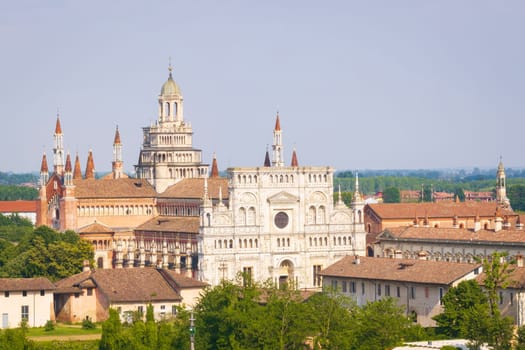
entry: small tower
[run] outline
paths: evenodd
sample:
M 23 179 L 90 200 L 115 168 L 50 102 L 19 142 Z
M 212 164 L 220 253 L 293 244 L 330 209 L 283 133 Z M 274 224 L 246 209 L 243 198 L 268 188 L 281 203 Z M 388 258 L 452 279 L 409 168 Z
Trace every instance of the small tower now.
M 64 154 L 63 141 L 63 137 L 59 115 L 57 115 L 56 125 L 54 135 L 54 146 L 53 150 L 54 158 L 54 172 L 59 175 L 62 176 L 64 172 Z
M 364 230 L 363 212 L 364 208 L 364 201 L 359 190 L 359 180 L 358 173 L 356 170 L 355 177 L 355 188 L 351 204 L 351 208 L 353 213 L 354 219 L 354 225 L 357 224 L 363 225 L 362 229 Z
M 168 79 L 161 88 L 161 93 L 158 100 L 159 104 L 159 116 L 158 120 L 161 125 L 165 123 L 175 123 L 179 124 L 183 123 L 183 99 L 181 91 L 179 87 L 174 80 L 172 76 L 173 68 L 170 61 L 168 69 L 169 73 Z
M 283 155 L 282 134 L 281 128 L 280 124 L 279 113 L 277 113 L 275 126 L 273 134 L 273 160 L 272 165 L 275 167 L 283 167 L 284 165 Z
M 265 167 L 271 167 L 271 163 L 269 155 L 268 147 L 267 147 L 265 155 L 264 166 Z
M 298 160 L 295 148 L 293 150 L 291 163 L 291 167 L 297 167 L 299 166 L 298 161 Z
M 39 183 L 41 187 L 45 187 L 49 179 L 49 172 L 48 167 L 46 154 L 44 152 L 42 159 L 40 173 L 40 183 Z
M 65 169 L 64 176 L 64 186 L 68 187 L 73 185 L 73 176 L 71 160 L 70 154 L 68 152 L 66 159 Z
M 498 166 L 496 184 L 496 200 L 498 204 L 504 207 L 510 207 L 510 202 L 506 195 L 506 177 L 503 162 L 502 164 L 502 159 L 500 156 L 500 161 Z
M 94 179 L 95 177 L 95 169 L 93 157 L 92 150 L 89 150 L 87 162 L 85 172 L 85 179 Z
M 79 158 L 78 153 L 76 155 L 74 168 L 73 177 L 74 180 L 80 180 L 83 178 L 82 175 L 80 162 Z
M 122 178 L 123 176 L 123 168 L 122 151 L 122 147 L 119 130 L 118 129 L 118 125 L 116 128 L 114 140 L 113 145 L 113 153 L 112 170 L 113 178 L 115 179 Z
M 217 161 L 215 153 L 214 152 L 213 157 L 211 173 L 211 178 L 215 178 L 219 177 L 219 173 Z

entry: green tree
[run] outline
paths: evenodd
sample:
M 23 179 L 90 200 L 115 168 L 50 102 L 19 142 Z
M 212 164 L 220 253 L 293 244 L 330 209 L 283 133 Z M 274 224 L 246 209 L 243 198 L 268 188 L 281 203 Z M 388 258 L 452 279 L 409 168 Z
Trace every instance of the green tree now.
M 525 350 L 525 326 L 522 326 L 517 329 L 516 344 L 515 350 Z
M 354 323 L 354 314 L 356 306 L 354 301 L 340 293 L 330 290 L 326 290 L 312 296 L 307 302 L 309 319 L 314 335 L 312 341 L 315 349 L 350 349 L 354 340 L 353 337 L 352 328 L 347 326 Z
M 443 298 L 443 312 L 433 318 L 437 323 L 438 326 L 450 337 L 464 337 L 464 327 L 467 317 L 469 317 L 468 312 L 470 310 L 477 305 L 485 305 L 488 311 L 488 301 L 486 296 L 479 285 L 475 280 L 468 280 L 460 283 L 455 287 L 450 288 Z
M 115 350 L 126 349 L 128 344 L 120 319 L 119 313 L 113 309 L 109 309 L 109 317 L 102 325 L 102 334 L 101 339 L 99 345 L 99 350 Z
M 511 205 L 514 210 L 525 211 L 525 185 L 519 184 L 507 187 L 507 194 L 510 201 Z
M 410 324 L 408 319 L 405 317 L 403 309 L 396 305 L 396 302 L 391 298 L 385 298 L 378 301 L 368 303 L 361 308 L 358 308 L 356 314 L 356 321 L 354 329 L 355 341 L 352 349 L 366 350 L 387 349 L 392 348 L 400 343 L 403 335 Z
M 400 191 L 398 188 L 394 187 L 387 187 L 383 192 L 383 202 L 386 203 L 400 203 L 401 199 Z
M 456 187 L 454 190 L 454 196 L 458 198 L 460 202 L 464 202 L 465 200 L 465 195 L 464 190 L 460 187 Z

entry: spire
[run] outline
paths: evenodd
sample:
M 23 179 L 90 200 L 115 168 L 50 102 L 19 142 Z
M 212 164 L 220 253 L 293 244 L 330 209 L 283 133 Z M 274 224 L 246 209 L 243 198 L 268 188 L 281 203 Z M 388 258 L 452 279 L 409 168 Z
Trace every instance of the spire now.
M 284 166 L 283 156 L 282 133 L 280 123 L 279 113 L 277 112 L 276 118 L 276 122 L 273 134 L 274 135 L 273 150 L 273 160 L 272 165 L 276 167 L 280 167 Z
M 299 165 L 298 166 L 298 161 L 296 152 L 295 147 L 293 150 L 291 164 L 292 167 L 298 167 Z
M 48 167 L 46 154 L 44 152 L 42 159 L 40 173 L 44 172 L 48 173 Z
M 79 158 L 78 153 L 76 154 L 74 170 L 73 175 L 73 179 L 82 179 L 82 175 L 80 162 Z
M 354 197 L 353 201 L 356 202 L 361 202 L 362 200 L 362 198 L 359 189 L 359 180 L 358 173 L 356 170 L 355 177 L 355 186 Z
M 42 159 L 40 173 L 40 186 L 45 186 L 49 179 L 49 172 L 48 167 L 46 154 L 44 152 Z
M 89 150 L 87 164 L 86 163 L 85 178 L 88 179 L 94 179 L 95 177 L 95 170 L 93 157 L 92 150 Z
M 64 154 L 63 141 L 63 137 L 60 120 L 58 113 L 57 112 L 57 117 L 54 135 L 54 146 L 53 150 L 54 158 L 54 172 L 59 175 L 63 175 L 64 171 Z
M 279 112 L 277 112 L 276 119 L 276 121 L 274 131 L 281 131 L 280 120 L 279 116 Z
M 65 168 L 65 172 L 72 172 L 72 167 L 70 154 L 68 152 L 67 154 Z
M 216 155 L 214 152 L 213 157 L 211 173 L 211 178 L 214 178 L 219 177 L 219 172 L 217 162 Z
M 118 126 L 117 124 L 116 128 L 114 140 L 114 145 L 121 144 L 121 140 L 119 131 Z
M 264 167 L 271 167 L 271 164 L 269 154 L 268 148 L 267 146 L 265 157 L 264 163 Z
M 71 158 L 69 153 L 68 152 L 66 159 L 65 171 L 64 176 L 64 185 L 67 186 L 72 186 L 73 184 L 73 176 L 72 171 Z
M 55 130 L 55 134 L 59 135 L 62 134 L 61 124 L 60 122 L 59 115 L 57 112 L 57 117 Z
M 123 170 L 122 151 L 122 147 L 119 130 L 117 125 L 115 133 L 114 141 L 113 146 L 113 157 L 112 168 L 113 178 L 117 179 L 118 178 L 122 178 L 123 176 Z
M 341 191 L 341 186 L 339 183 L 338 190 L 338 199 L 337 204 L 339 205 L 343 204 L 342 196 Z

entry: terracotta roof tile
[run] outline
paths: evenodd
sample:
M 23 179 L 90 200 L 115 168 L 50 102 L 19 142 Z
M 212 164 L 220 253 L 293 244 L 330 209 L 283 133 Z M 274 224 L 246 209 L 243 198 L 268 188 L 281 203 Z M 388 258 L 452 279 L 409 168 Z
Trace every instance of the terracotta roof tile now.
M 60 120 L 58 114 L 57 117 L 55 130 L 55 134 L 62 134 L 62 132 Z
M 87 285 L 88 280 L 92 280 L 99 290 L 106 295 L 109 300 L 113 303 L 122 302 L 172 301 L 179 301 L 183 298 L 174 290 L 162 276 L 157 269 L 151 268 L 130 268 L 128 269 L 103 269 L 92 271 L 83 272 L 64 280 L 57 282 L 57 285 L 61 287 L 73 287 L 81 285 Z
M 359 257 L 360 264 L 355 264 L 355 256 L 348 256 L 321 271 L 321 275 L 326 276 L 389 281 L 448 285 L 461 278 L 480 266 L 480 264 L 454 263 L 450 262 L 407 259 Z
M 74 170 L 73 175 L 73 180 L 82 179 L 82 175 L 80 162 L 78 154 L 77 153 L 75 160 Z
M 14 201 L 0 201 L 0 213 L 13 213 L 32 212 L 36 213 L 37 209 L 37 205 L 38 201 L 34 200 L 33 201 L 29 200 L 18 200 Z
M 0 278 L 0 291 L 23 291 L 50 290 L 54 290 L 55 286 L 47 278 L 41 277 L 36 278 Z
M 483 217 L 494 217 L 498 205 L 494 202 L 482 202 L 469 201 L 460 203 L 452 202 L 412 203 L 388 203 L 368 204 L 367 206 L 375 212 L 377 216 L 383 219 L 394 219 L 407 218 L 412 219 L 416 217 L 423 217 L 428 216 L 429 218 L 452 217 L 456 215 L 459 217 L 473 217 L 477 214 Z M 506 209 L 500 209 L 501 215 L 516 215 L 513 211 Z
M 152 198 L 156 196 L 156 193 L 154 189 L 145 179 L 120 178 L 118 179 L 94 179 L 74 180 L 76 198 Z
M 477 232 L 471 229 L 461 228 L 445 228 L 423 227 L 412 227 L 403 227 L 389 228 L 383 231 L 378 238 L 380 240 L 384 239 L 407 240 L 423 240 L 434 241 L 445 240 L 450 241 L 452 240 L 474 242 L 521 243 L 525 243 L 525 230 L 507 229 L 503 229 L 496 232 L 493 230 L 486 230 L 482 229 Z
M 217 178 L 219 177 L 219 173 L 217 161 L 216 156 L 214 155 L 212 163 L 211 176 L 211 178 Z
M 176 289 L 195 288 L 203 288 L 209 285 L 204 282 L 188 277 L 182 274 L 177 273 L 172 270 L 159 270 L 167 275 L 171 281 L 173 281 Z
M 193 178 L 182 180 L 166 189 L 163 193 L 159 195 L 159 198 L 175 198 L 198 199 L 202 199 L 204 195 L 204 178 Z M 208 195 L 213 199 L 219 199 L 219 188 L 222 188 L 223 199 L 228 200 L 228 179 L 219 177 L 207 178 L 208 186 Z
M 179 217 L 163 216 L 158 216 L 137 227 L 134 231 L 143 231 L 166 232 L 193 233 L 198 234 L 199 230 L 199 224 L 200 218 L 196 216 Z
M 78 232 L 79 234 L 86 233 L 114 233 L 114 230 L 113 230 L 107 226 L 101 224 L 96 222 L 92 223 L 79 229 Z

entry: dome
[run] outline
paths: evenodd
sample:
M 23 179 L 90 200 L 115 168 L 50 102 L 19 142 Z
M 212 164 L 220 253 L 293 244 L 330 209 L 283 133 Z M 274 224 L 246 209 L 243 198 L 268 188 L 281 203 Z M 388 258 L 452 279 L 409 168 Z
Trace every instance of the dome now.
M 180 89 L 173 79 L 171 73 L 171 71 L 168 79 L 163 85 L 161 89 L 161 95 L 181 95 Z

